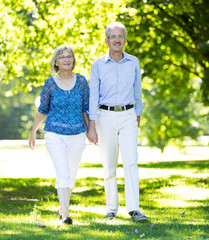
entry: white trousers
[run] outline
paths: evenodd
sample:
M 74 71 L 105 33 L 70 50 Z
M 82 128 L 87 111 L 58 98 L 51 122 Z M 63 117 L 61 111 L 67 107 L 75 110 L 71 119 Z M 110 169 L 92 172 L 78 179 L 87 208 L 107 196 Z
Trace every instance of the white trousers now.
M 138 161 L 137 145 L 138 135 L 138 127 L 136 115 L 134 109 L 130 109 L 126 111 L 118 112 L 103 110 L 99 109 L 98 114 L 97 127 L 99 136 L 100 150 L 102 162 L 104 169 L 104 183 L 106 198 L 106 209 L 107 213 L 112 212 L 117 213 L 119 205 L 118 198 L 118 191 L 117 186 L 116 171 L 118 160 L 118 154 L 119 146 L 121 153 L 124 171 L 125 185 L 125 195 L 126 207 L 128 212 L 135 210 L 139 210 L 139 182 L 137 161 Z
M 56 174 L 56 181 L 55 188 L 73 188 L 75 184 L 75 181 L 81 158 L 83 150 L 84 150 L 86 141 L 86 134 L 84 133 L 79 134 L 75 135 L 62 135 L 50 132 L 45 132 L 45 136 L 44 136 L 47 148 L 55 168 Z

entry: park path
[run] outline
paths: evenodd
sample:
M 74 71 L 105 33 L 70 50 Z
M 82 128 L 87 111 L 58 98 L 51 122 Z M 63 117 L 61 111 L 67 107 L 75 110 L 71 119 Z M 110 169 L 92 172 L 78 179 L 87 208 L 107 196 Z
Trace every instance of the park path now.
M 16 141 L 0 141 L 0 177 L 23 178 L 30 178 L 34 177 L 43 178 L 55 178 L 55 171 L 45 146 L 43 140 L 37 140 L 37 148 L 33 151 L 27 147 L 29 141 Z M 139 169 L 139 179 L 158 177 L 162 177 L 166 175 L 182 174 L 189 174 L 188 170 L 164 169 L 147 169 L 142 167 L 144 163 L 166 161 L 209 160 L 209 147 L 200 148 L 202 147 L 188 148 L 185 154 L 179 152 L 178 148 L 167 148 L 163 154 L 157 149 L 152 149 L 148 147 L 142 147 L 138 147 L 139 160 L 139 164 L 143 164 Z M 86 163 L 93 163 L 97 164 L 100 163 L 99 148 L 97 145 L 89 144 L 88 141 L 82 157 L 81 162 Z M 80 168 L 78 172 L 78 178 L 94 177 L 103 178 L 103 168 Z M 123 177 L 123 168 L 117 168 L 117 177 Z M 19 147 L 15 148 L 15 145 L 20 145 L 25 147 Z M 122 163 L 120 155 L 119 156 L 119 163 Z

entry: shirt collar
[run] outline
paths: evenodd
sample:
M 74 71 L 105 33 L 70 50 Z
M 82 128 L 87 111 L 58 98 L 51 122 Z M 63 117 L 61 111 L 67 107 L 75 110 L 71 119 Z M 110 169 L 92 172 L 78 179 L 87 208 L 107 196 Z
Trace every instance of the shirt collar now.
M 119 61 L 130 60 L 131 60 L 130 56 L 126 53 L 123 51 L 123 58 Z M 112 60 L 111 56 L 110 55 L 109 50 L 108 52 L 105 56 L 105 63 Z
M 105 56 L 105 63 L 109 61 L 110 59 L 111 61 L 111 58 L 109 52 L 108 50 L 108 52 Z

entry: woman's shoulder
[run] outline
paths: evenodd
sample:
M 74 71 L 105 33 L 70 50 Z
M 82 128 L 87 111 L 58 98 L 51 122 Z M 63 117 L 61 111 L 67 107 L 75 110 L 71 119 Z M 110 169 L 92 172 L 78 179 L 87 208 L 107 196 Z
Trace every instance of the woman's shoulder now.
M 82 83 L 83 81 L 83 83 L 87 82 L 86 77 L 80 74 L 81 73 L 76 73 L 77 79 Z
M 80 80 L 86 79 L 85 76 L 81 75 L 80 73 L 76 73 L 77 78 L 82 79 Z
M 56 86 L 55 83 L 54 78 L 55 77 L 51 76 L 49 77 L 45 80 L 43 89 L 48 92 L 52 94 L 54 91 Z
M 80 87 L 78 88 L 84 89 L 88 88 L 88 83 L 85 77 L 86 76 L 81 75 L 80 73 L 76 73 L 77 79 L 77 81 L 78 85 L 76 85 Z
M 46 79 L 45 80 L 45 84 L 54 84 L 54 76 L 51 76 Z

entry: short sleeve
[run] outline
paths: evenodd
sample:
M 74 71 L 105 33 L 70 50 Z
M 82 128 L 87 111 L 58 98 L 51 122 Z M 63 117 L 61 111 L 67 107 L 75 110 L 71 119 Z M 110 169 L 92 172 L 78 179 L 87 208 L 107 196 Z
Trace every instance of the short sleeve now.
M 40 105 L 38 109 L 39 112 L 46 115 L 49 113 L 50 107 L 51 96 L 53 91 L 53 87 L 54 89 L 52 82 L 52 78 L 49 78 L 45 80 L 45 83 L 40 95 Z

